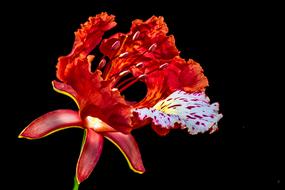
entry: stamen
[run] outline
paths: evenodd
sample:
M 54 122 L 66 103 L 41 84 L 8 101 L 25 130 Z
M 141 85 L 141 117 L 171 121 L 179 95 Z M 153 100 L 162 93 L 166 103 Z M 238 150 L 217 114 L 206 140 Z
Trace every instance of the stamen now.
M 143 74 L 137 77 L 129 83 L 124 86 L 120 89 L 118 90 L 121 92 L 122 92 L 137 82 L 141 79 L 147 76 L 144 74 Z
M 135 58 L 129 66 L 128 66 L 129 68 L 133 66 L 133 65 L 137 65 L 141 63 L 136 64 L 137 60 L 138 60 L 143 57 L 145 53 L 149 52 L 153 52 L 157 47 L 157 44 L 155 43 L 153 44 L 146 50 Z M 126 57 L 128 54 L 128 52 L 125 52 L 121 54 L 117 57 L 121 58 Z M 114 74 L 109 78 L 115 77 L 120 73 L 116 73 Z M 114 60 L 116 58 L 115 56 Z
M 157 47 L 157 44 L 155 43 L 151 45 L 148 50 L 149 52 L 153 52 Z
M 123 70 L 120 74 L 119 72 L 119 77 L 122 77 L 130 73 L 130 71 L 128 70 L 124 71 Z
M 129 63 L 127 67 L 121 69 L 125 69 L 128 70 L 132 67 L 135 66 L 136 68 L 140 68 L 144 66 L 143 62 L 136 63 L 138 59 L 139 59 L 144 56 L 145 53 L 150 52 L 154 52 L 158 45 L 156 44 L 158 43 L 153 43 L 149 48 L 135 58 L 130 64 Z M 145 74 L 149 74 L 158 70 L 164 69 L 164 68 L 168 66 L 168 63 L 164 63 L 157 68 Z M 119 77 L 120 78 L 125 75 L 124 71 L 122 72 L 118 72 L 113 74 L 110 78 L 116 77 L 115 78 Z M 115 59 L 117 57 L 122 58 L 126 58 L 124 57 L 128 56 L 129 52 L 125 52 L 123 53 L 122 53 L 117 56 L 116 56 L 109 61 L 111 61 Z M 133 36 L 133 40 L 137 39 L 140 33 L 138 30 Z M 129 36 L 126 36 L 125 40 L 124 39 L 121 49 L 126 39 Z M 121 87 L 122 83 L 125 83 L 126 81 L 123 82 L 119 84 Z M 113 44 L 114 45 L 117 41 Z
M 127 52 L 123 52 L 125 53 L 122 53 L 117 57 L 122 58 L 123 58 L 127 56 L 129 53 Z
M 120 47 L 117 51 L 117 53 L 112 57 L 111 57 L 106 66 L 106 68 L 105 68 L 103 73 L 102 76 L 104 79 L 109 78 L 109 74 L 110 74 L 109 72 L 112 66 L 112 61 L 116 59 L 117 58 L 123 58 L 127 56 L 128 56 L 129 53 L 128 52 L 120 53 L 122 50 L 125 44 L 127 39 L 130 36 L 126 35 L 124 40 L 123 41 L 121 45 L 120 44 L 117 40 L 113 45 L 112 46 L 112 47 L 117 48 L 116 46 Z
M 115 50 L 119 48 L 120 46 L 120 41 L 115 41 L 111 47 L 111 50 Z
M 133 76 L 123 81 L 117 85 L 118 84 L 113 85 L 117 87 L 115 88 L 119 88 L 118 89 L 122 87 L 126 84 L 135 79 L 137 79 Z
M 158 70 L 161 70 L 165 68 L 170 64 L 167 63 L 165 63 L 159 66 L 159 67 L 152 70 L 146 73 L 147 75 L 152 73 Z
M 122 82 L 118 84 L 114 85 L 115 86 L 121 90 L 118 91 L 122 92 L 131 86 L 138 81 L 144 78 L 148 75 L 156 71 L 161 70 L 165 68 L 169 65 L 169 63 L 165 63 L 156 68 L 148 72 L 138 76 L 139 77 L 133 77 L 129 78 Z M 128 74 L 131 72 L 128 70 L 126 71 L 124 71 L 119 74 L 119 76 L 122 75 L 124 76 L 126 72 Z M 121 78 L 120 76 L 119 78 Z
M 138 38 L 140 34 L 140 32 L 138 31 L 136 31 L 132 38 L 132 40 L 134 40 L 138 39 Z

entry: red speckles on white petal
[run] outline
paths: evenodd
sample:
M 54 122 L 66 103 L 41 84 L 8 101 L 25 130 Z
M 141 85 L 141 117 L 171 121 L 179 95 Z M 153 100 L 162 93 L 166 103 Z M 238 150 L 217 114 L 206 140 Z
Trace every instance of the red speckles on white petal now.
M 171 129 L 178 126 L 183 129 L 187 128 L 189 133 L 192 134 L 203 133 L 207 131 L 213 132 L 217 130 L 217 122 L 222 118 L 222 114 L 218 114 L 219 108 L 219 104 L 217 103 L 210 104 L 210 100 L 204 92 L 198 92 L 190 94 L 182 91 L 176 91 L 165 99 L 157 103 L 154 107 L 149 109 L 147 108 L 136 109 L 135 112 L 137 112 L 140 119 L 151 118 L 154 125 L 160 126 L 163 128 Z

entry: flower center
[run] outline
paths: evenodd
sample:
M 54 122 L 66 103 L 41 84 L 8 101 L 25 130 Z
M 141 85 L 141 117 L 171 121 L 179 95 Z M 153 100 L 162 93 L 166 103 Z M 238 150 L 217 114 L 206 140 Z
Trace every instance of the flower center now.
M 118 89 L 121 93 L 128 89 L 139 81 L 143 81 L 147 76 L 155 72 L 163 69 L 167 67 L 169 63 L 164 63 L 159 65 L 155 68 L 149 69 L 145 68 L 147 67 L 144 63 L 140 61 L 144 56 L 145 54 L 154 52 L 160 44 L 154 43 L 149 46 L 146 50 L 141 53 L 137 53 L 133 56 L 134 52 L 123 51 L 124 47 L 128 39 L 128 46 L 140 38 L 140 34 L 139 30 L 132 35 L 126 35 L 123 40 L 120 41 L 118 40 L 113 43 L 110 48 L 111 51 L 117 51 L 107 62 L 107 57 L 103 56 L 100 61 L 98 65 L 97 69 L 101 70 L 103 74 L 102 75 L 103 79 L 114 79 L 115 81 L 112 87 L 114 89 Z M 128 61 L 130 62 L 126 66 L 122 68 L 117 73 L 110 74 L 110 70 L 112 69 L 112 64 L 115 63 L 116 65 Z M 131 77 L 124 77 L 130 74 L 132 69 L 140 70 L 143 74 L 136 76 L 131 75 Z
M 115 129 L 110 126 L 109 125 L 98 118 L 97 117 L 87 116 L 84 120 L 84 125 L 85 127 L 93 129 L 96 132 L 107 132 L 116 131 Z
M 144 99 L 147 93 L 147 85 L 142 81 L 138 81 L 136 82 L 125 90 L 121 92 L 121 94 L 124 98 L 124 99 L 130 103 L 135 103 L 139 102 Z M 116 89 L 121 90 L 121 89 L 127 81 L 131 80 L 135 77 L 130 73 L 120 79 L 117 83 L 117 85 Z

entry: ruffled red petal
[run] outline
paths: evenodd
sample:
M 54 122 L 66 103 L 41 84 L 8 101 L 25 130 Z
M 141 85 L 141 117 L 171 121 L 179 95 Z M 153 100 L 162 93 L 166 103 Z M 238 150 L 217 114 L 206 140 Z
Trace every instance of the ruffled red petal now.
M 164 19 L 161 15 L 160 17 L 152 16 L 152 17 L 145 21 L 145 22 L 139 19 L 135 20 L 132 22 L 131 31 L 129 35 L 134 33 L 138 31 L 140 32 L 140 34 L 137 40 L 142 44 L 146 45 L 149 48 L 147 45 L 151 45 L 155 43 L 157 44 L 157 48 L 153 51 L 153 56 L 158 59 L 163 59 L 167 60 L 170 59 L 179 54 L 179 52 L 175 45 L 175 40 L 173 35 L 168 36 L 166 35 L 168 32 L 168 28 L 165 22 L 164 23 Z
M 75 40 L 71 53 L 68 55 L 59 57 L 57 67 L 57 78 L 64 82 L 68 82 L 69 74 L 68 69 L 75 59 L 79 57 L 86 57 L 100 42 L 105 31 L 109 30 L 115 26 L 116 26 L 116 22 L 114 21 L 114 17 L 113 15 L 109 15 L 106 13 L 102 13 L 100 14 L 99 14 L 94 17 L 90 17 L 89 19 L 90 20 L 80 26 L 82 28 L 75 32 Z
M 203 70 L 199 63 L 195 62 L 194 60 L 190 59 L 186 62 L 185 60 L 178 57 L 172 60 L 172 61 L 166 69 L 164 69 L 164 76 L 167 80 L 167 85 L 169 89 L 170 92 L 173 92 L 177 90 L 182 90 L 189 93 L 194 92 L 200 91 L 204 91 L 207 86 L 208 86 L 208 82 L 207 77 L 203 74 Z
M 149 37 L 152 38 L 156 36 L 158 32 L 159 33 L 166 34 L 168 33 L 168 28 L 165 22 L 164 23 L 164 19 L 162 16 L 156 17 L 157 16 L 152 16 L 152 17 L 145 21 L 141 20 L 142 19 L 137 19 L 132 22 L 131 31 L 139 31 L 143 34 L 141 35 L 145 34 Z

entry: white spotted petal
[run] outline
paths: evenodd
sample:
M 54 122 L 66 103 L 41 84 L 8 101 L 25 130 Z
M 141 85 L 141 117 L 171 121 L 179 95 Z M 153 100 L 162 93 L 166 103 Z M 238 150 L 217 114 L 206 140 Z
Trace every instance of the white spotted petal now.
M 217 103 L 210 104 L 210 100 L 204 92 L 188 93 L 179 90 L 174 92 L 169 96 L 165 99 L 160 101 L 152 108 L 146 108 L 134 109 L 140 119 L 143 120 L 148 118 L 152 119 L 153 124 L 159 126 L 163 128 L 172 129 L 177 126 L 180 126 L 181 129 L 187 128 L 188 132 L 193 135 L 199 133 L 203 133 L 207 131 L 213 132 L 218 129 L 217 122 L 222 118 L 222 114 L 219 114 L 219 104 Z

